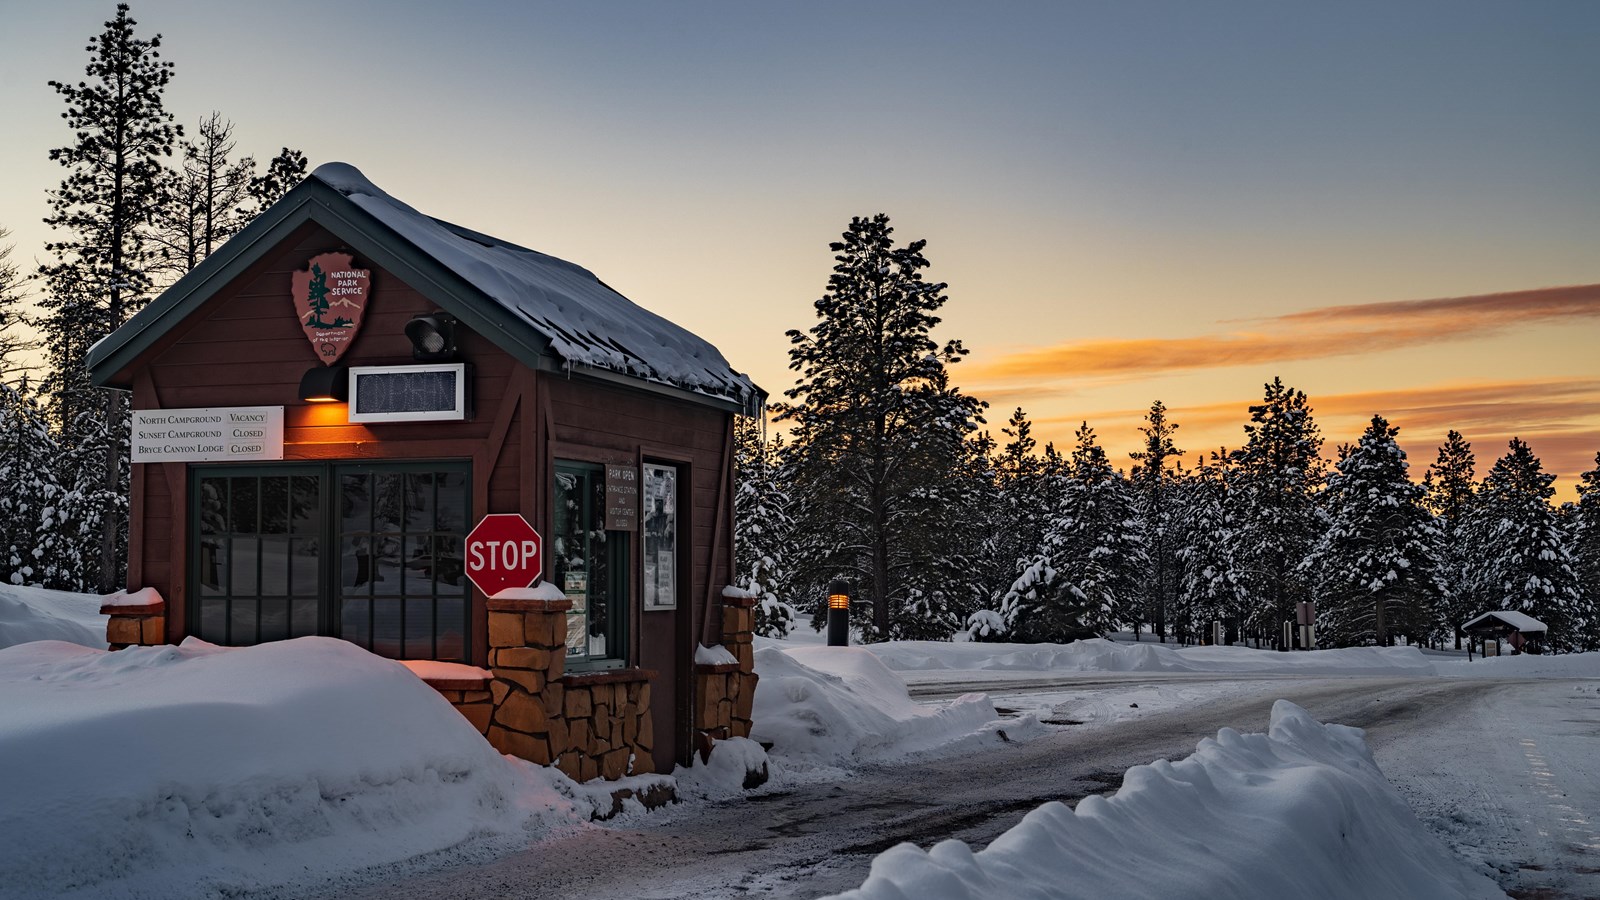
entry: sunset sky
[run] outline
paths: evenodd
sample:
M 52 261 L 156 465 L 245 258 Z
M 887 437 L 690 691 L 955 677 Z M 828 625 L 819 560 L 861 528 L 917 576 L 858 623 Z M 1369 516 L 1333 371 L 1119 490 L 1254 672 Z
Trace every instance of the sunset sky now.
M 1275 374 L 1308 394 L 1329 447 L 1354 440 L 1374 412 L 1397 424 L 1418 476 L 1451 426 L 1471 440 L 1483 475 L 1514 434 L 1531 442 L 1567 499 L 1600 445 L 1600 2 L 1103 3 L 696 3 L 280 2 L 269 5 L 137 0 L 131 14 L 177 66 L 166 104 L 188 128 L 213 108 L 234 121 L 239 148 L 264 160 L 285 144 L 305 150 L 313 165 L 343 160 L 421 211 L 583 264 L 633 300 L 705 336 L 776 398 L 792 384 L 783 331 L 810 326 L 832 262 L 827 246 L 855 215 L 888 212 L 902 241 L 926 237 L 932 277 L 951 286 L 938 338 L 961 338 L 972 353 L 953 373 L 957 383 L 988 402 L 995 432 L 1018 404 L 1061 446 L 1085 419 L 1124 466 L 1150 401 L 1166 402 L 1188 453 L 1240 444 L 1247 406 Z M 71 141 L 49 79 L 81 79 L 87 41 L 115 11 L 115 3 L 60 0 L 7 9 L 7 49 L 0 59 L 5 134 L 0 153 L 0 220 L 24 269 L 44 254 L 46 194 L 64 175 L 47 152 Z

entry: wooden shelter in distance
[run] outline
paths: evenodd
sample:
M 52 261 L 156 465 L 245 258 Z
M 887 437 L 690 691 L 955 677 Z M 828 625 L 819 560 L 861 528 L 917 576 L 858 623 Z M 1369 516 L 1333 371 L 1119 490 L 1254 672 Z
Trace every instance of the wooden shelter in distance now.
M 1547 631 L 1545 624 L 1521 612 L 1503 610 L 1483 613 L 1460 627 L 1469 636 L 1469 660 L 1471 656 L 1471 640 L 1483 641 L 1484 655 L 1500 655 L 1500 642 L 1504 640 L 1511 645 L 1513 653 L 1538 653 Z M 1491 639 L 1494 643 L 1494 652 L 1488 651 Z

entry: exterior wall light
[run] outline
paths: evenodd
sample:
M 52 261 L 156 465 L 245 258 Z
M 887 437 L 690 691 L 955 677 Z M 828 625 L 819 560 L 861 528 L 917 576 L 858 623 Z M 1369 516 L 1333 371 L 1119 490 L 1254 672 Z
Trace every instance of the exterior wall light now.
M 849 646 L 849 625 L 850 583 L 842 578 L 831 582 L 828 589 L 828 646 Z
M 344 366 L 326 366 L 318 365 L 308 370 L 303 376 L 300 384 L 299 395 L 301 400 L 314 403 L 347 402 L 348 397 L 348 368 Z
M 414 316 L 404 327 L 404 333 L 413 346 L 413 359 L 420 362 L 443 362 L 455 360 L 457 352 L 454 334 L 456 319 L 440 310 L 429 314 Z

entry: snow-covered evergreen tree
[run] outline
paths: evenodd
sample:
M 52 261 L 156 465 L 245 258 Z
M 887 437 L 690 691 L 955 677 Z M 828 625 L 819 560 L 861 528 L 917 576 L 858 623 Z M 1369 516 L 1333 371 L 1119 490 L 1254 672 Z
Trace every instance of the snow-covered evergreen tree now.
M 1293 622 L 1297 602 L 1312 599 L 1298 567 L 1316 536 L 1315 495 L 1322 484 L 1325 464 L 1320 455 L 1322 440 L 1304 393 L 1285 386 L 1279 378 L 1265 385 L 1263 404 L 1251 405 L 1246 445 L 1237 455 L 1241 566 L 1246 574 L 1246 587 L 1253 604 L 1246 617 L 1251 630 L 1280 646 L 1283 623 Z
M 1594 618 L 1583 608 L 1574 556 L 1550 500 L 1556 475 L 1543 472 L 1541 461 L 1523 440 L 1512 438 L 1507 454 L 1498 459 L 1484 480 L 1468 524 L 1475 571 L 1474 592 L 1485 600 L 1489 608 L 1523 612 L 1545 623 L 1548 629 L 1547 644 L 1559 653 L 1591 646 L 1592 638 L 1584 629 Z
M 1459 627 L 1484 610 L 1483 600 L 1473 594 L 1471 573 L 1475 566 L 1466 525 L 1475 500 L 1475 458 L 1470 445 L 1458 431 L 1450 430 L 1443 445 L 1439 447 L 1436 460 L 1424 476 L 1424 505 L 1436 516 L 1439 526 L 1439 573 L 1445 592 L 1440 604 L 1439 617 L 1448 634 L 1452 635 L 1456 650 L 1461 648 L 1462 634 Z
M 1234 513 L 1232 455 L 1225 448 L 1213 453 L 1209 462 L 1201 457 L 1191 477 L 1180 484 L 1181 503 L 1176 525 L 1177 560 L 1181 564 L 1173 620 L 1180 640 L 1189 641 L 1201 636 L 1209 641 L 1213 623 L 1222 622 L 1232 634 L 1249 606 L 1246 591 L 1246 579 L 1238 560 L 1239 531 Z
M 1318 603 L 1319 644 L 1342 646 L 1373 644 L 1392 645 L 1395 634 L 1406 635 L 1415 642 L 1428 640 L 1436 630 L 1437 604 L 1444 592 L 1436 573 L 1437 528 L 1433 517 L 1422 505 L 1424 488 L 1408 479 L 1408 462 L 1395 437 L 1399 429 L 1375 415 L 1356 446 L 1343 455 L 1320 498 L 1324 527 L 1302 565 Z
M 1033 425 L 1022 408 L 1018 406 L 1000 432 L 1007 440 L 994 456 L 992 467 L 994 485 L 984 526 L 982 581 L 987 590 L 986 602 L 967 617 L 966 630 L 974 639 L 998 639 L 1004 636 L 1005 628 L 999 610 L 1005 594 L 1043 539 L 1045 518 L 1049 505 L 1044 459 L 1036 452 L 1038 445 L 1032 434 Z
M 963 568 L 967 551 L 949 529 L 950 510 L 967 502 L 968 438 L 981 421 L 982 403 L 949 384 L 947 369 L 967 353 L 958 340 L 939 345 L 930 337 L 947 285 L 923 280 L 925 240 L 895 248 L 887 215 L 853 219 L 840 241 L 831 244 L 836 263 L 825 295 L 814 304 L 820 321 L 807 331 L 790 330 L 790 365 L 800 376 L 778 418 L 794 423 L 784 462 L 791 473 L 797 537 L 792 566 L 798 596 L 822 597 L 829 580 L 843 576 L 856 584 L 856 603 L 871 616 L 861 623 L 868 637 L 949 635 L 957 626 L 945 592 L 968 580 Z
M 62 495 L 55 472 L 59 454 L 43 412 L 24 377 L 16 386 L 0 384 L 0 581 L 11 584 L 34 585 L 45 583 L 39 543 L 45 525 L 45 513 Z
M 789 510 L 790 502 L 780 470 L 779 458 L 782 442 L 780 437 L 766 438 L 763 420 L 736 416 L 734 429 L 737 472 L 737 487 L 735 497 L 735 550 L 737 575 L 735 585 L 754 593 L 759 600 L 755 610 L 756 632 L 766 637 L 783 638 L 798 619 L 796 608 L 786 601 L 788 586 L 784 561 L 790 544 L 793 522 Z
M 1567 531 L 1579 581 L 1579 607 L 1585 619 L 1579 630 L 1585 639 L 1584 646 L 1589 649 L 1600 647 L 1600 453 L 1596 453 L 1594 468 L 1582 473 L 1577 489 L 1579 497 L 1569 517 Z
M 1172 440 L 1179 425 L 1170 421 L 1164 404 L 1158 400 L 1153 403 L 1146 415 L 1146 424 L 1140 428 L 1145 437 L 1142 449 L 1129 454 L 1135 463 L 1130 477 L 1137 496 L 1137 512 L 1147 548 L 1149 567 L 1143 575 L 1142 605 L 1138 615 L 1150 623 L 1154 631 L 1163 642 L 1167 635 L 1168 608 L 1175 602 L 1180 568 L 1175 539 L 1175 493 L 1183 472 L 1180 466 L 1182 452 Z M 1134 628 L 1137 635 L 1139 620 L 1135 617 Z
M 1134 509 L 1134 494 L 1125 477 L 1114 470 L 1086 422 L 1079 429 L 1060 505 L 1054 510 L 1043 541 L 1003 599 L 1001 611 L 1008 632 L 1017 639 L 1029 641 L 1066 641 L 1098 635 L 1114 628 L 1138 599 L 1139 577 L 1145 563 L 1145 548 Z
M 56 261 L 41 268 L 49 289 L 39 305 L 45 310 L 43 329 L 51 370 L 46 385 L 50 410 L 66 451 L 80 455 L 92 450 L 103 454 L 97 465 L 74 466 L 82 479 L 67 487 L 68 497 L 81 498 L 98 510 L 93 588 L 106 594 L 120 586 L 126 558 L 126 520 L 118 517 L 116 503 L 99 503 L 97 498 L 126 497 L 128 412 L 124 395 L 89 386 L 82 356 L 88 347 L 121 325 L 148 300 L 151 215 L 160 207 L 163 164 L 180 132 L 163 106 L 162 95 L 172 75 L 172 63 L 160 60 L 160 35 L 147 40 L 136 37 L 127 4 L 118 4 L 116 17 L 92 40 L 86 80 L 74 83 L 50 82 L 67 104 L 66 121 L 76 141 L 49 154 L 69 171 L 50 201 L 52 212 L 45 220 L 61 237 L 45 246 Z

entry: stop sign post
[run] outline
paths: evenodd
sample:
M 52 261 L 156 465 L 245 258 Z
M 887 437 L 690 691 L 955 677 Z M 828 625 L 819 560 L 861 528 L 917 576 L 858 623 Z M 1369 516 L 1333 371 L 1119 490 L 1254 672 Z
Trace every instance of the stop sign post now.
M 485 515 L 466 537 L 466 575 L 488 597 L 508 588 L 524 588 L 533 584 L 542 574 L 542 542 L 539 534 L 519 513 Z

